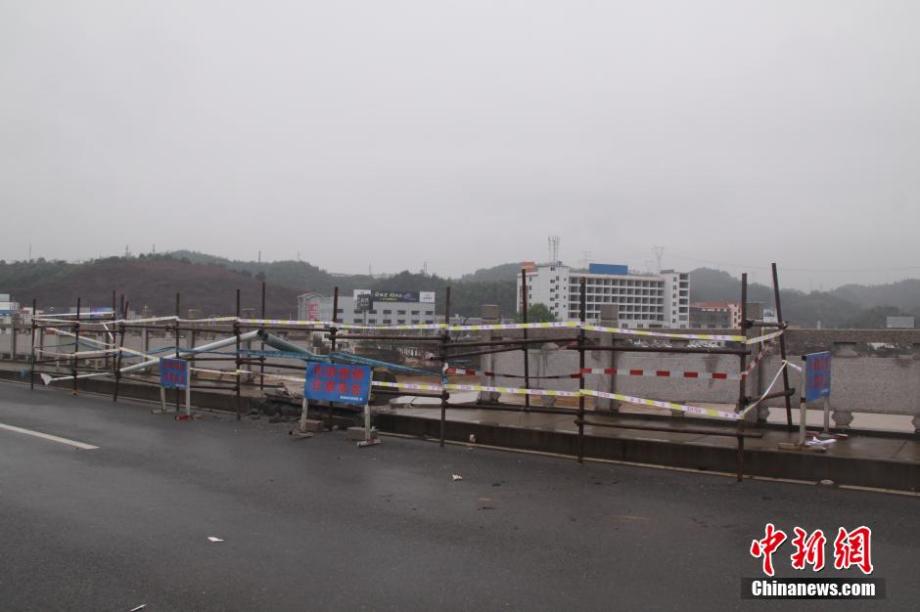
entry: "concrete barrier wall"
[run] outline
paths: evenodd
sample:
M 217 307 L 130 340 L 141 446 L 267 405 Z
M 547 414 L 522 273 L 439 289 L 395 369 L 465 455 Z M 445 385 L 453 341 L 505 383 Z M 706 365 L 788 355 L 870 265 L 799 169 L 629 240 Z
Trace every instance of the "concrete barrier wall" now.
M 589 374 L 585 381 L 586 388 L 602 391 L 609 391 L 652 399 L 712 403 L 737 403 L 739 382 L 735 380 L 715 380 L 621 376 L 615 378 L 599 374 Z M 616 356 L 616 368 L 623 369 L 717 372 L 738 372 L 739 359 L 733 356 L 713 355 L 687 355 L 636 353 L 621 353 Z M 529 355 L 530 373 L 532 377 L 562 375 L 576 373 L 580 367 L 578 351 L 566 350 L 530 350 Z M 512 374 L 523 372 L 523 351 L 497 354 L 494 372 Z M 578 380 L 574 378 L 541 380 L 534 378 L 531 386 L 537 388 L 578 390 Z M 612 368 L 612 352 L 586 351 L 586 368 Z M 495 385 L 523 386 L 523 380 L 516 378 L 495 377 Z
M 835 424 L 840 427 L 849 426 L 853 412 L 912 416 L 914 427 L 920 430 L 920 330 L 810 330 L 795 329 L 787 331 L 787 341 L 792 361 L 801 363 L 800 354 L 829 349 L 833 352 L 831 408 Z M 738 395 L 738 381 L 588 375 L 585 387 L 648 398 L 686 402 L 736 404 Z M 739 361 L 736 356 L 687 354 L 620 353 L 586 351 L 586 368 L 617 367 L 623 369 L 717 372 L 738 373 Z M 571 374 L 578 371 L 578 352 L 569 350 L 543 350 L 537 345 L 528 352 L 533 388 L 577 390 L 578 380 L 574 378 L 540 380 L 539 376 Z M 0 358 L 28 360 L 31 347 L 30 329 L 16 331 L 16 356 L 12 357 L 13 337 L 9 326 L 0 326 Z M 495 354 L 483 360 L 482 367 L 500 373 L 523 374 L 523 351 Z M 781 365 L 778 353 L 765 359 L 748 380 L 747 395 L 759 395 Z M 522 378 L 500 377 L 483 378 L 482 384 L 505 386 L 523 386 Z M 561 342 L 561 337 L 574 335 L 571 330 L 556 330 L 546 333 L 531 331 L 531 337 L 544 337 Z M 173 337 L 150 335 L 149 350 L 173 345 Z M 136 350 L 143 350 L 143 336 L 127 334 L 125 345 Z M 70 338 L 45 335 L 46 348 L 73 342 Z M 209 362 L 200 365 L 213 369 L 233 369 L 233 362 Z M 605 344 L 610 342 L 610 336 L 591 335 L 594 340 Z M 768 402 L 769 406 L 783 407 L 784 401 L 780 398 Z M 798 374 L 791 372 L 791 385 L 799 386 Z M 212 339 L 203 335 L 197 340 L 199 344 Z M 186 347 L 190 338 L 186 336 L 180 342 Z M 71 351 L 72 347 L 63 346 L 61 352 Z M 295 343 L 308 348 L 306 340 Z M 512 332 L 501 336 L 520 337 Z M 765 407 L 759 416 L 765 419 Z
M 846 427 L 853 421 L 853 412 L 913 416 L 913 426 L 920 432 L 920 330 L 789 330 L 787 337 L 790 360 L 800 366 L 802 353 L 830 350 L 832 354 L 832 393 L 830 404 L 835 426 Z M 585 387 L 648 398 L 683 402 L 736 404 L 740 383 L 730 380 L 692 380 L 675 378 L 588 375 Z M 586 367 L 595 368 L 611 367 L 615 359 L 618 370 L 632 369 L 739 373 L 739 358 L 728 355 L 618 353 L 586 351 Z M 529 357 L 531 374 L 535 376 L 571 374 L 578 371 L 578 352 L 569 350 L 546 350 L 532 349 Z M 747 395 L 755 396 L 764 391 L 782 364 L 776 344 L 775 353 L 765 358 L 747 381 Z M 523 373 L 523 351 L 496 354 L 493 368 L 497 373 Z M 578 379 L 548 380 L 535 379 L 532 387 L 577 390 Z M 760 410 L 759 418 L 765 419 L 767 406 L 784 407 L 784 399 L 769 400 Z M 521 379 L 496 377 L 494 384 L 524 386 Z M 799 373 L 790 370 L 790 385 L 800 387 Z M 773 390 L 782 390 L 781 380 Z

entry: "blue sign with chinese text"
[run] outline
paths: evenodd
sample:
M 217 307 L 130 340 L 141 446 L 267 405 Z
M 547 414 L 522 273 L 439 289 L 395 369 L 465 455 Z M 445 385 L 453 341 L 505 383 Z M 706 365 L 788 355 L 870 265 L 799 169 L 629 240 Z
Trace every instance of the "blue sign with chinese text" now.
M 343 403 L 364 406 L 369 402 L 372 373 L 370 367 L 359 365 L 329 364 L 320 364 L 312 363 L 307 365 L 306 372 L 304 395 L 309 400 Z
M 814 353 L 805 355 L 806 369 L 806 375 L 805 398 L 806 402 L 811 402 L 826 397 L 830 397 L 831 383 L 831 353 L 826 351 L 824 352 Z
M 159 363 L 160 375 L 160 383 L 163 388 L 185 389 L 188 382 L 188 370 L 189 364 L 186 360 L 175 358 L 162 358 Z

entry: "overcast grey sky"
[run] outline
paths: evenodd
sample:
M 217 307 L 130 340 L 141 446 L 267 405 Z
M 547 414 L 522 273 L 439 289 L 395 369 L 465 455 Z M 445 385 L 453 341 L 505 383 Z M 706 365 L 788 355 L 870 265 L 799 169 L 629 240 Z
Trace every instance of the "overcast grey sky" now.
M 0 200 L 3 217 L 0 258 L 25 259 L 31 241 L 35 257 L 78 259 L 124 252 L 190 248 L 237 258 L 302 259 L 333 271 L 358 272 L 427 268 L 453 276 L 496 263 L 547 258 L 547 234 L 560 235 L 562 260 L 578 265 L 585 258 L 644 267 L 655 245 L 665 246 L 663 265 L 687 270 L 707 263 L 766 282 L 769 261 L 779 261 L 787 284 L 825 290 L 843 282 L 885 282 L 920 274 L 917 233 L 920 228 L 920 1 L 778 1 L 376 0 L 356 1 L 0 1 Z

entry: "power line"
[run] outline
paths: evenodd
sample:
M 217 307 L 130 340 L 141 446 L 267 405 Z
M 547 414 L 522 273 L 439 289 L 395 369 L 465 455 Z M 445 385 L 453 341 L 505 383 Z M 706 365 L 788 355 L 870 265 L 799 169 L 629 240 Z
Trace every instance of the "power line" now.
M 903 271 L 920 270 L 920 265 L 913 266 L 864 268 L 800 268 L 796 267 L 782 266 L 783 271 L 800 272 L 810 272 L 819 273 L 823 272 L 834 273 L 859 273 L 882 272 L 894 272 Z M 697 258 L 676 253 L 671 253 L 670 256 L 685 260 L 728 268 L 739 269 L 759 269 L 770 270 L 769 266 L 722 262 Z

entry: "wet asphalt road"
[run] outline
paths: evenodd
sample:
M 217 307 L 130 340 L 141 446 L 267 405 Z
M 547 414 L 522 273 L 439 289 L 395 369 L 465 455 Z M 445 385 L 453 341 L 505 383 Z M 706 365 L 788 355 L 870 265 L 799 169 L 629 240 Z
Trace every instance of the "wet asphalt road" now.
M 299 441 L 289 439 L 286 425 L 209 415 L 191 424 L 150 413 L 150 404 L 71 396 L 65 392 L 0 382 L 0 422 L 96 445 L 97 450 L 81 450 L 0 428 L 0 610 L 63 610 L 126 611 L 145 603 L 145 612 L 172 610 L 476 610 L 800 609 L 863 608 L 916 609 L 920 600 L 917 559 L 920 543 L 919 498 L 760 481 L 738 483 L 724 477 L 611 464 L 578 465 L 572 460 L 453 446 L 443 449 L 424 441 L 390 438 L 376 448 L 358 449 L 338 431 Z M 835 533 L 838 526 L 872 526 L 875 576 L 886 579 L 888 596 L 884 602 L 753 602 L 740 599 L 740 578 L 758 576 L 760 564 L 747 553 L 752 538 L 761 537 L 767 520 L 791 532 L 794 525 Z M 804 575 L 789 569 L 789 545 L 775 559 L 779 575 Z

